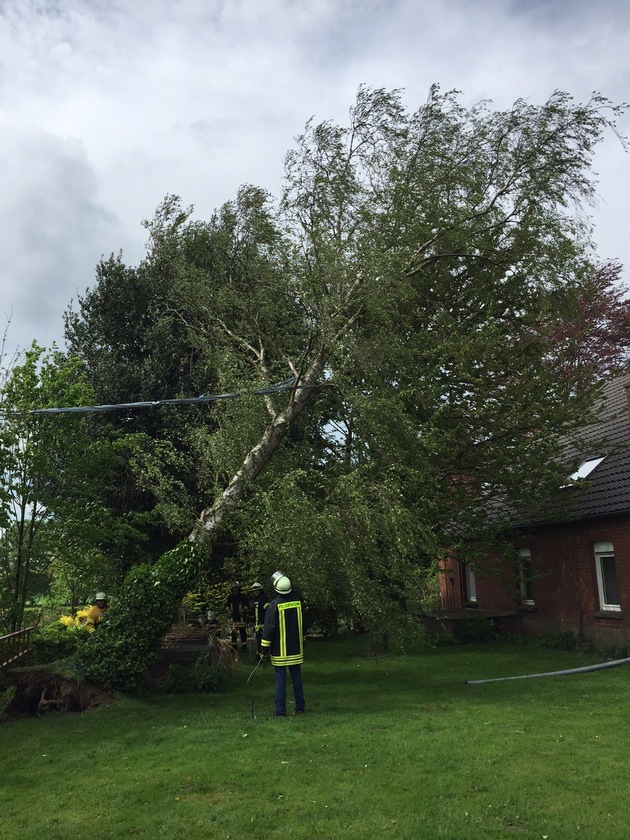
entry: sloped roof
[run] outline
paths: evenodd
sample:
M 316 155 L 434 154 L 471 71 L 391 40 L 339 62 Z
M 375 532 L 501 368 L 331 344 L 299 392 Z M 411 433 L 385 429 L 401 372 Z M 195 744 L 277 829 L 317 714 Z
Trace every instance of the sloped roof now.
M 625 513 L 630 513 L 630 407 L 626 389 L 630 384 L 630 373 L 611 380 L 605 384 L 597 422 L 586 427 L 579 435 L 579 446 L 583 461 L 594 458 L 604 457 L 603 461 L 583 480 L 577 484 L 566 488 L 569 518 L 572 520 Z

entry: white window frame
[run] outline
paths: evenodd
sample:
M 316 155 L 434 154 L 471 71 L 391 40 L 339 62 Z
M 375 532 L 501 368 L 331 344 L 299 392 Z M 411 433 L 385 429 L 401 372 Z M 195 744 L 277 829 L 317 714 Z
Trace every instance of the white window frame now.
M 613 543 L 609 541 L 594 542 L 594 553 L 596 568 L 600 609 L 603 611 L 610 611 L 621 612 L 621 604 L 612 604 L 606 603 L 606 596 L 602 563 L 606 559 L 610 559 L 615 560 L 615 556 Z M 615 565 L 615 574 L 618 593 L 619 591 L 618 582 Z
M 470 563 L 463 563 L 463 571 L 465 578 L 465 585 L 466 603 L 477 603 L 476 583 L 474 570 Z
M 528 587 L 531 592 L 531 575 L 527 576 L 526 569 L 531 573 L 531 552 L 529 548 L 520 548 L 518 552 L 519 583 L 520 589 L 520 601 L 522 605 L 535 606 L 535 599 L 528 597 Z

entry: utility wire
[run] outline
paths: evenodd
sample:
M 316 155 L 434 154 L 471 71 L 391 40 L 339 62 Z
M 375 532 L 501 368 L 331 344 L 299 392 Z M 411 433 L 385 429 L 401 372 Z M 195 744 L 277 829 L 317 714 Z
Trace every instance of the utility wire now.
M 296 389 L 305 389 L 318 387 L 312 384 L 298 384 L 295 376 L 283 381 L 260 389 L 243 392 L 226 393 L 213 395 L 201 395 L 197 397 L 172 399 L 88 406 L 42 408 L 21 412 L 7 412 L 5 416 L 14 417 L 48 415 L 67 413 L 85 413 L 104 412 L 118 410 L 153 408 L 162 406 L 203 404 L 228 399 L 234 399 L 249 395 L 255 396 L 268 395 Z

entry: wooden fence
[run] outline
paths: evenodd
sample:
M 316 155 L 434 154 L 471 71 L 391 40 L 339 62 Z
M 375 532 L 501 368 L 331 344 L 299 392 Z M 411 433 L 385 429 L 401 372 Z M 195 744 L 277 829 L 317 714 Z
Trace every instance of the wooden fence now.
M 31 637 L 31 632 L 36 628 L 32 626 L 9 634 L 4 636 L 0 636 L 0 669 L 5 667 L 18 659 L 30 651 Z

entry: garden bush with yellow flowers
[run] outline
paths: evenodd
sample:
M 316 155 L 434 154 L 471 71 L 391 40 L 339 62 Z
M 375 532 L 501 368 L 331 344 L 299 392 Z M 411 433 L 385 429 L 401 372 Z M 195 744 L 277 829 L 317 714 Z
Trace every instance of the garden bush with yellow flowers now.
M 90 609 L 87 607 L 77 611 L 75 615 L 63 615 L 59 617 L 58 622 L 65 626 L 69 630 L 73 630 L 79 628 L 84 627 Z
M 23 662 L 28 665 L 49 663 L 64 659 L 74 654 L 78 647 L 84 642 L 88 635 L 85 623 L 89 608 L 85 608 L 77 611 L 75 615 L 62 615 L 57 619 L 34 630 L 31 639 L 31 649 Z

